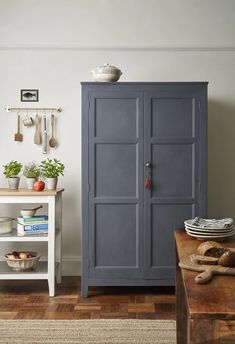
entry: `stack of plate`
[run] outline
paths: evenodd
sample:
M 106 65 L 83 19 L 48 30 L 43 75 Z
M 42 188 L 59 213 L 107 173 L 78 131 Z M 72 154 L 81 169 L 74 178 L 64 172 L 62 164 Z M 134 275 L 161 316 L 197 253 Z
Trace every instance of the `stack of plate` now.
M 234 235 L 235 233 L 235 229 L 233 225 L 233 224 L 229 227 L 223 228 L 219 228 L 205 227 L 201 227 L 197 225 L 193 224 L 194 222 L 195 224 L 195 219 L 191 220 L 188 220 L 184 222 L 185 226 L 185 231 L 186 229 L 187 234 L 198 239 L 199 240 L 209 240 L 220 241 L 224 240 L 229 237 Z

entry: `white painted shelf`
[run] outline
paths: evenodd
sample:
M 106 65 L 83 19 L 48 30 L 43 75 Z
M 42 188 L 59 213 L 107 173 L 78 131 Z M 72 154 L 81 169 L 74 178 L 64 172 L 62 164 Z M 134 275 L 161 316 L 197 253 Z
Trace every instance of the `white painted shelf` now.
M 21 271 L 17 272 L 12 269 L 7 265 L 6 261 L 0 261 L 0 280 L 17 280 L 21 279 L 23 280 L 44 279 L 48 279 L 48 268 L 47 261 L 39 262 L 41 261 L 39 261 L 34 269 L 26 271 Z M 59 263 L 56 263 L 56 269 L 60 268 L 59 267 Z
M 0 280 L 9 279 L 14 280 L 21 279 L 26 280 L 33 279 L 31 280 L 44 279 L 48 280 L 49 294 L 52 298 L 55 294 L 55 276 L 58 283 L 61 283 L 61 277 L 62 255 L 61 251 L 62 231 L 62 195 L 63 189 L 51 190 L 45 190 L 40 192 L 24 189 L 13 190 L 5 189 L 0 189 L 0 204 L 23 204 L 25 203 L 30 204 L 39 203 L 48 205 L 48 235 L 26 235 L 22 236 L 18 235 L 15 229 L 11 233 L 0 235 L 0 242 L 47 242 L 48 252 L 48 261 L 39 261 L 35 269 L 30 271 L 24 271 L 16 272 L 9 267 L 5 261 L 0 261 Z M 56 231 L 55 228 L 59 228 Z
M 0 280 L 9 279 L 48 279 L 48 275 L 47 262 L 41 262 L 39 261 L 35 269 L 34 269 L 27 271 L 23 271 L 17 272 L 13 270 L 9 267 L 5 261 L 0 261 Z
M 48 241 L 48 235 L 35 235 L 37 234 L 31 235 L 22 235 L 24 236 L 18 235 L 16 230 L 13 230 L 11 233 L 3 234 L 0 235 L 0 242 L 32 242 L 36 241 L 37 242 L 41 241 L 46 242 Z
M 41 235 L 43 234 L 35 235 L 37 234 L 29 235 L 18 235 L 16 230 L 15 229 L 10 233 L 4 234 L 0 234 L 0 242 L 35 242 L 33 241 L 40 242 L 47 242 L 48 240 L 48 234 Z M 55 234 L 58 235 L 60 234 L 60 229 L 56 229 L 56 230 Z

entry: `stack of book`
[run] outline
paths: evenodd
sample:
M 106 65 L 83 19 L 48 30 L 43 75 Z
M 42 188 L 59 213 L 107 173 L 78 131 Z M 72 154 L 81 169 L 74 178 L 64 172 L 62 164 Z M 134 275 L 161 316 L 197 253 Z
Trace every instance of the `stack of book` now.
M 47 235 L 48 233 L 48 216 L 46 215 L 37 215 L 39 216 L 27 217 L 18 217 L 17 220 L 17 233 L 20 235 Z

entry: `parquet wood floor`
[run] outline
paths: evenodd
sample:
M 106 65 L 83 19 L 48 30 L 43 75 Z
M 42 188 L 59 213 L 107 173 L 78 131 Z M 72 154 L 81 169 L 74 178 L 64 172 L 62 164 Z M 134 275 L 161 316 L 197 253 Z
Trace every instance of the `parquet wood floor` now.
M 138 287 L 105 287 L 89 288 L 89 298 L 82 298 L 80 295 L 80 277 L 63 277 L 61 285 L 57 285 L 56 290 L 56 295 L 53 299 L 48 296 L 48 287 L 46 281 L 0 281 L 0 319 L 97 319 L 114 318 L 123 319 L 127 318 L 150 319 L 175 319 L 175 301 L 174 288 L 170 287 Z

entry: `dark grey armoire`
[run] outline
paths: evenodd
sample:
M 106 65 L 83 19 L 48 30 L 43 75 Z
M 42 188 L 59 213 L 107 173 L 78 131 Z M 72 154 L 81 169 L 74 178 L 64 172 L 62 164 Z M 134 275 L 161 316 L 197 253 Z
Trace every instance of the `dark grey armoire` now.
M 82 295 L 87 296 L 89 286 L 150 286 L 174 284 L 174 229 L 183 227 L 184 220 L 200 216 L 206 216 L 207 137 L 207 82 L 120 82 L 114 83 L 82 82 Z

